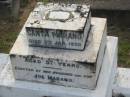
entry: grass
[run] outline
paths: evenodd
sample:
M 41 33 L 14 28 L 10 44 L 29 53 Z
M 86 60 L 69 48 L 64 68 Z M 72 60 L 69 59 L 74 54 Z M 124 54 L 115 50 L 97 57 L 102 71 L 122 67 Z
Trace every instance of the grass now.
M 30 1 L 28 0 L 29 3 L 25 6 L 25 4 L 21 6 L 23 7 L 20 9 L 20 15 L 18 21 L 11 21 L 13 20 L 9 17 L 10 15 L 10 11 L 8 9 L 4 8 L 1 7 L 0 10 L 0 53 L 9 53 L 9 52 L 15 41 L 17 37 L 23 26 L 29 15 L 29 14 L 33 9 L 36 2 L 34 1 L 36 0 L 30 0 Z
M 118 62 L 120 67 L 130 67 L 130 31 L 128 27 L 124 27 L 120 25 L 116 26 L 112 26 L 114 27 L 109 26 L 108 29 L 109 33 L 107 34 L 111 35 L 116 36 L 119 38 L 118 49 Z
M 14 43 L 16 38 L 18 34 L 18 32 L 17 32 L 19 28 L 18 25 L 18 23 L 13 23 L 9 21 L 9 18 L 5 18 L 7 19 L 2 19 L 4 20 L 0 21 L 0 52 L 8 53 L 12 46 L 13 46 L 13 42 Z
M 10 50 L 13 45 L 13 43 L 14 43 L 16 38 L 18 34 L 17 32 L 11 32 L 7 34 L 3 34 L 3 35 L 4 36 L 0 37 L 0 52 L 9 53 Z
M 119 44 L 119 62 L 121 67 L 130 67 L 130 42 L 123 40 L 125 41 L 120 41 Z

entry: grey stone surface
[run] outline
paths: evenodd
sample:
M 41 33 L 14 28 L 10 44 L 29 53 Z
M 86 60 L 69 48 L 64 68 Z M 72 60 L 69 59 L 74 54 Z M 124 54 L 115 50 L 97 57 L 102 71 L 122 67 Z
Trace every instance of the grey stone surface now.
M 48 3 L 50 4 L 44 5 L 41 3 L 42 4 L 37 4 L 37 6 L 31 13 L 27 21 L 26 28 L 26 33 L 28 37 L 29 45 L 29 46 L 36 47 L 47 47 L 65 49 L 69 49 L 82 50 L 86 47 L 85 46 L 87 40 L 91 25 L 91 17 L 90 6 L 84 5 L 83 4 L 81 8 L 79 8 L 79 5 L 73 4 L 70 6 L 63 4 L 62 5 L 55 3 L 57 4 Z
M 130 69 L 128 68 L 118 68 L 117 74 L 118 74 L 115 80 L 113 92 L 113 96 L 116 97 L 130 97 Z
M 10 52 L 10 54 L 11 54 L 20 55 L 18 54 L 27 55 L 36 55 L 40 57 L 51 58 L 61 59 L 61 58 L 65 60 L 69 60 L 71 61 L 73 60 L 78 61 L 91 63 L 95 63 L 97 59 L 99 50 L 100 48 L 101 43 L 103 42 L 105 43 L 107 31 L 107 22 L 105 18 L 92 18 L 92 28 L 90 33 L 89 36 L 88 42 L 86 44 L 85 50 L 81 51 L 71 50 L 58 49 L 46 48 L 33 47 L 29 47 L 28 44 L 27 37 L 25 29 L 26 23 L 19 35 Z M 104 39 L 104 41 L 101 40 Z M 76 55 L 78 56 L 75 56 Z
M 118 41 L 116 37 L 108 37 L 107 46 L 107 50 L 106 48 L 105 55 L 103 61 L 101 72 L 100 76 L 99 74 L 99 79 L 97 83 L 97 86 L 95 90 L 82 89 L 76 88 L 70 88 L 61 86 L 51 85 L 36 83 L 24 81 L 15 80 L 13 74 L 12 70 L 9 65 L 8 67 L 7 65 L 7 69 L 4 70 L 2 74 L 0 74 L 0 96 L 3 97 L 42 97 L 46 96 L 53 97 L 111 97 L 113 96 L 109 94 L 112 94 L 110 90 L 112 90 L 112 86 L 111 82 L 113 79 L 113 78 L 117 64 L 115 64 L 117 60 L 115 60 L 115 58 L 117 59 L 117 43 Z
M 66 50 L 53 49 L 49 48 L 45 48 L 29 47 L 27 42 L 27 38 L 25 33 L 24 30 L 21 32 L 12 49 L 10 53 L 12 66 L 13 66 L 14 72 L 16 79 L 23 80 L 33 81 L 38 82 L 42 82 L 48 84 L 53 84 L 79 88 L 85 88 L 94 89 L 96 86 L 96 82 L 98 78 L 104 54 L 104 52 L 106 44 L 106 30 L 107 32 L 106 25 L 106 19 L 102 18 L 92 18 L 92 27 L 91 32 L 89 36 L 89 42 L 87 43 L 84 51 Z

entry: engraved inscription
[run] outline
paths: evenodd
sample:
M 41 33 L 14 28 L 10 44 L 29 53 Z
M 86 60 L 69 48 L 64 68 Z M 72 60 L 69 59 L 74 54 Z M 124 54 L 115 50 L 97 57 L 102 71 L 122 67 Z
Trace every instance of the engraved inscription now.
M 47 58 L 38 57 L 34 56 L 16 56 L 14 59 L 12 56 L 12 62 L 15 73 L 16 79 L 25 79 L 31 81 L 41 82 L 44 83 L 55 84 L 65 86 L 70 86 L 77 87 L 81 85 L 83 86 L 81 87 L 86 87 L 86 81 L 89 79 L 93 79 L 95 74 L 92 70 L 91 68 L 95 68 L 93 66 L 86 63 L 70 61 L 57 59 Z M 17 63 L 14 63 L 15 62 Z
M 27 27 L 26 30 L 27 30 L 27 34 L 29 43 L 30 46 L 34 46 L 47 47 L 52 47 L 65 48 L 78 47 L 78 48 L 82 46 L 83 45 L 84 33 L 80 31 L 75 32 L 73 31 L 57 30 L 44 29 L 40 28 L 35 28 Z
M 63 30 L 53 30 L 38 28 L 34 28 L 28 27 L 26 28 L 27 32 L 27 35 L 33 37 L 40 37 L 47 38 L 51 37 L 56 38 L 63 38 L 68 40 L 71 39 L 76 39 L 81 40 L 83 37 L 83 32 L 80 31 L 80 32 L 67 31 Z

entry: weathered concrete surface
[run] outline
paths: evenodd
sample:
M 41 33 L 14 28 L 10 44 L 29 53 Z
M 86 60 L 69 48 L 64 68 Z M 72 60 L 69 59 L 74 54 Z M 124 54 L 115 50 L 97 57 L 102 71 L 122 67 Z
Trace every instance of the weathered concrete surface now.
M 118 68 L 118 74 L 116 78 L 116 84 L 114 84 L 114 91 L 113 89 L 114 95 L 112 96 L 117 97 L 130 97 L 130 69 L 128 68 Z
M 117 60 L 114 59 L 117 59 L 117 43 L 118 39 L 115 37 L 108 37 L 107 47 L 105 53 L 104 60 L 102 65 L 101 74 L 99 75 L 99 79 L 97 84 L 97 88 L 95 90 L 81 89 L 73 88 L 69 88 L 61 86 L 51 85 L 47 85 L 38 83 L 34 83 L 30 82 L 22 81 L 15 80 L 13 75 L 12 73 L 12 69 L 8 69 L 8 68 L 4 70 L 3 71 L 0 77 L 0 97 L 42 97 L 46 96 L 57 97 L 112 97 L 112 86 L 111 82 L 113 81 L 114 74 L 115 75 L 113 71 L 115 71 L 117 64 L 114 63 L 117 63 Z
M 93 0 L 92 4 L 92 8 L 95 9 L 100 9 L 113 10 L 130 10 L 130 0 Z

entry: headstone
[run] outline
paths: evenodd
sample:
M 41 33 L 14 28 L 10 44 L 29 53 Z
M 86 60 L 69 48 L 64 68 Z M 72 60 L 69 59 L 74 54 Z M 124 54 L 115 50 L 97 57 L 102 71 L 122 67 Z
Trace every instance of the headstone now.
M 106 33 L 107 29 L 106 24 L 106 19 L 102 18 L 91 18 L 90 6 L 84 5 L 79 5 L 73 4 L 69 5 L 61 4 L 51 4 L 43 5 L 42 3 L 38 3 L 37 7 L 33 10 L 24 26 L 13 47 L 10 52 L 11 63 L 13 68 L 14 75 L 17 80 L 22 80 L 41 83 L 61 86 L 78 88 L 87 89 L 85 88 L 91 89 L 95 89 L 100 72 L 104 55 L 105 48 L 106 44 Z M 41 44 L 46 48 L 41 48 L 38 41 L 31 45 L 30 44 L 30 40 L 36 40 L 45 41 Z M 83 45 L 78 47 L 74 45 L 68 46 L 71 42 L 75 44 L 75 42 L 79 43 L 79 42 Z M 63 46 L 58 44 L 62 42 L 68 45 Z M 56 42 L 49 45 L 47 41 L 51 41 Z M 73 37 L 81 37 L 78 39 Z M 59 37 L 53 37 L 57 35 Z M 47 45 L 43 44 L 46 43 Z M 74 49 L 76 50 L 69 50 Z M 83 51 L 76 51 L 81 50 Z
M 23 28 L 23 29 L 15 43 L 10 53 L 11 61 L 12 67 L 13 65 L 14 74 L 16 79 L 30 81 L 37 82 L 41 82 L 54 85 L 54 84 L 63 86 L 79 88 L 85 88 L 94 89 L 96 86 L 97 81 L 103 58 L 106 42 L 106 19 L 100 18 L 93 18 L 92 21 L 92 28 L 89 35 L 89 40 L 86 44 L 85 50 L 83 51 L 70 50 L 46 48 L 29 47 L 28 45 L 25 28 Z
M 91 23 L 91 15 L 90 6 L 85 5 L 71 4 L 73 5 L 67 4 L 69 5 L 61 4 L 52 4 L 50 3 L 46 5 L 40 4 L 32 11 L 30 16 L 27 22 L 26 27 L 27 38 L 29 42 L 29 46 L 38 47 L 47 47 L 54 48 L 71 49 L 80 50 L 84 50 L 85 48 L 86 41 L 88 41 L 88 34 L 90 29 Z
M 6 66 L 8 68 L 4 70 L 0 77 L 0 96 L 3 97 L 45 97 L 43 96 L 50 97 L 111 97 L 113 96 L 109 94 L 112 94 L 112 86 L 111 81 L 115 79 L 112 78 L 114 77 L 117 64 L 114 63 L 117 63 L 117 47 L 118 39 L 115 37 L 107 37 L 107 45 L 105 51 L 105 53 L 103 59 L 101 71 L 97 84 L 97 86 L 95 89 L 95 90 L 84 89 L 60 86 L 47 84 L 37 83 L 25 81 L 15 80 L 13 73 L 13 72 L 10 65 Z

